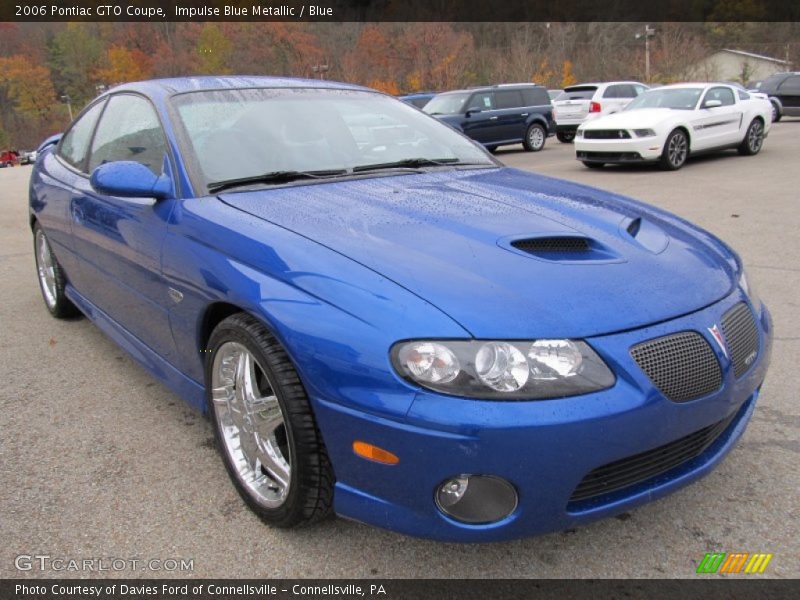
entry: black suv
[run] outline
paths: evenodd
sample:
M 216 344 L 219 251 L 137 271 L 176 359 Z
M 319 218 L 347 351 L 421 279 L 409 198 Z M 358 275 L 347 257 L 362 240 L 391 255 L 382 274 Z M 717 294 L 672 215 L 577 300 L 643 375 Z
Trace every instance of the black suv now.
M 773 105 L 773 121 L 778 121 L 783 116 L 800 116 L 800 72 L 785 72 L 770 76 L 757 87 L 757 91 L 768 95 Z
M 555 126 L 550 98 L 546 88 L 532 84 L 503 84 L 493 86 L 447 92 L 437 95 L 427 103 L 423 110 L 462 131 L 468 136 L 484 145 L 491 151 L 502 145 L 522 143 L 527 151 L 539 151 L 544 147 L 546 138 L 555 134 Z

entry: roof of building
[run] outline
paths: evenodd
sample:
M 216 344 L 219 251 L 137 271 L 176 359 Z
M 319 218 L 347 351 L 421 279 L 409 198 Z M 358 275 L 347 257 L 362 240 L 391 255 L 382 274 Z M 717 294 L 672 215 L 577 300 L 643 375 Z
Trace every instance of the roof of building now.
M 762 60 L 784 65 L 789 64 L 787 61 L 767 56 L 739 50 L 731 49 L 723 49 L 718 52 L 725 52 L 735 54 L 741 56 Z

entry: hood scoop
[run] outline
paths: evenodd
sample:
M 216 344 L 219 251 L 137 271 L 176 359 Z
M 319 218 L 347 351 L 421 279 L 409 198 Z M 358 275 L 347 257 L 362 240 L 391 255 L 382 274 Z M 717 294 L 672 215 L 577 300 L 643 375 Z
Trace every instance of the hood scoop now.
M 608 247 L 591 238 L 578 235 L 545 235 L 508 238 L 499 240 L 498 243 L 501 247 L 536 258 L 552 262 L 571 263 L 602 262 L 620 262 L 622 259 Z
M 515 240 L 510 243 L 513 247 L 528 253 L 536 255 L 547 255 L 555 253 L 562 254 L 569 254 L 589 252 L 591 247 L 588 238 L 572 236 L 555 236 L 553 237 L 546 237 Z

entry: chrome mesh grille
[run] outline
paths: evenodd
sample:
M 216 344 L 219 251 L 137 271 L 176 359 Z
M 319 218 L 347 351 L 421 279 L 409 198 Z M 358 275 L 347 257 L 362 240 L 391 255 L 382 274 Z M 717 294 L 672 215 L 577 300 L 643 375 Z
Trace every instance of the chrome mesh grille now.
M 699 333 L 686 331 L 639 343 L 631 348 L 631 356 L 660 391 L 669 399 L 676 402 L 684 402 L 706 395 L 719 389 L 722 383 L 722 375 L 720 366 L 711 347 Z
M 737 304 L 725 313 L 722 320 L 722 329 L 734 368 L 734 375 L 738 378 L 745 373 L 758 355 L 759 344 L 758 331 L 753 315 L 749 307 L 743 302 Z

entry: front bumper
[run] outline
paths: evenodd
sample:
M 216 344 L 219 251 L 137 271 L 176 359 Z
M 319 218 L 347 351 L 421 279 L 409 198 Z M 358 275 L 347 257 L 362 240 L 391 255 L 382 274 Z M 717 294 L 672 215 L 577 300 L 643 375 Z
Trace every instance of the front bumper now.
M 577 159 L 582 161 L 610 163 L 622 163 L 655 161 L 660 158 L 663 150 L 663 141 L 657 136 L 640 138 L 624 139 L 588 139 L 576 137 L 574 141 Z
M 615 386 L 599 393 L 546 401 L 504 402 L 461 399 L 418 390 L 404 422 L 387 419 L 315 398 L 315 408 L 336 475 L 335 510 L 341 516 L 415 536 L 462 542 L 505 540 L 561 530 L 623 512 L 667 494 L 705 475 L 724 457 L 744 431 L 753 410 L 768 366 L 771 343 L 771 319 L 765 307 L 755 312 L 759 335 L 759 353 L 746 372 L 735 379 L 732 365 L 712 339 L 708 328 L 720 322 L 723 313 L 744 299 L 739 290 L 718 303 L 690 315 L 641 329 L 587 340 L 618 376 Z M 678 404 L 665 398 L 630 357 L 630 348 L 639 342 L 686 330 L 700 332 L 714 350 L 722 368 L 723 384 L 718 391 L 695 400 Z M 609 494 L 580 501 L 571 501 L 574 490 L 587 474 L 597 468 L 668 444 L 728 418 L 724 429 L 700 455 L 654 477 Z M 463 473 L 499 476 L 514 484 L 520 501 L 511 516 L 487 525 L 468 525 L 449 518 L 436 509 L 434 491 L 446 479 Z M 391 451 L 401 459 L 398 465 L 383 465 L 358 458 L 351 450 L 353 439 L 363 440 Z

